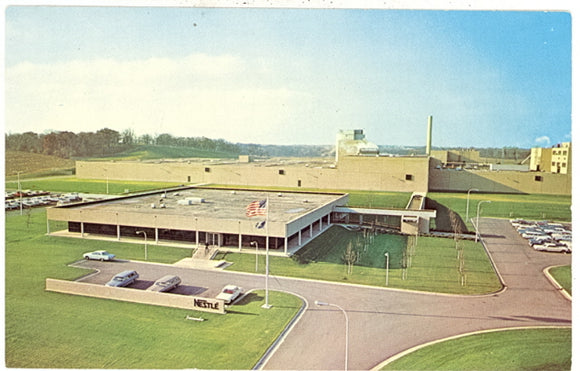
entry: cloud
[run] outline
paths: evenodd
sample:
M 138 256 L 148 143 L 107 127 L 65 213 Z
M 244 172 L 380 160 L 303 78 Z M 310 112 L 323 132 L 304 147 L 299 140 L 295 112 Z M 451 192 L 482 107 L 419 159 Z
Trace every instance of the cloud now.
M 536 137 L 535 142 L 536 144 L 540 145 L 544 144 L 545 146 L 549 146 L 551 142 L 550 138 L 547 136 L 542 136 L 537 138 Z
M 180 58 L 155 58 L 144 60 L 122 61 L 106 59 L 49 64 L 22 63 L 6 70 L 6 130 L 16 132 L 34 131 L 39 132 L 48 129 L 78 131 L 94 131 L 107 127 L 120 131 L 132 127 L 137 135 L 169 133 L 178 136 L 205 136 L 235 141 L 272 142 L 279 127 L 285 135 L 292 136 L 292 115 L 305 116 L 312 100 L 310 93 L 287 87 L 275 81 L 276 71 L 266 68 L 256 68 L 254 63 L 232 55 L 214 56 L 203 54 L 195 54 Z

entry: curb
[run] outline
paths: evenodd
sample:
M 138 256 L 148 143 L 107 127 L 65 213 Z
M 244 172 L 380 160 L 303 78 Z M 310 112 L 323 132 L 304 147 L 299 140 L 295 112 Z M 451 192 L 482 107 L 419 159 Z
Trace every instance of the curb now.
M 553 277 L 549 271 L 552 268 L 563 267 L 568 265 L 558 265 L 556 266 L 552 266 L 544 268 L 543 273 L 561 294 L 565 298 L 570 301 L 572 301 L 572 298 L 570 293 L 568 293 L 566 289 L 561 286 L 557 280 Z
M 276 339 L 268 348 L 262 356 L 258 361 L 252 368 L 252 370 L 262 370 L 269 360 L 285 340 L 287 336 L 302 317 L 308 308 L 308 301 L 302 296 L 292 292 L 280 290 L 271 290 L 293 295 L 301 299 L 303 303 L 302 306 L 298 312 L 289 322 Z M 254 291 L 253 289 L 248 292 Z

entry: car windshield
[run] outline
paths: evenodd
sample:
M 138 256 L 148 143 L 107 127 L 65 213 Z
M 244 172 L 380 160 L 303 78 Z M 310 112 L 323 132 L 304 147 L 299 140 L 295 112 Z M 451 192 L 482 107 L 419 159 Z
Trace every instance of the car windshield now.
M 118 276 L 114 278 L 114 280 L 119 281 L 123 281 L 124 279 L 124 277 Z
M 234 290 L 230 289 L 225 289 L 223 292 L 227 294 L 233 294 L 234 292 Z

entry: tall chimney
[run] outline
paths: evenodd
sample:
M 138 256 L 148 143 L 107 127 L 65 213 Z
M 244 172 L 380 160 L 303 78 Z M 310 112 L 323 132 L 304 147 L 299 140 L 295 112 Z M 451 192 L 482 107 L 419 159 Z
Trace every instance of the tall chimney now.
M 426 149 L 426 155 L 429 156 L 431 155 L 432 132 L 432 126 L 433 116 L 428 116 L 427 138 Z

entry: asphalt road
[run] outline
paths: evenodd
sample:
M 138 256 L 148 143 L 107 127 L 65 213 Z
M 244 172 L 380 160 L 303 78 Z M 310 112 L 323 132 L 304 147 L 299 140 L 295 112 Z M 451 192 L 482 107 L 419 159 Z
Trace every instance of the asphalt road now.
M 264 369 L 293 370 L 327 370 L 344 369 L 345 355 L 345 321 L 343 313 L 334 307 L 319 307 L 314 304 L 315 299 L 339 305 L 347 312 L 349 320 L 348 369 L 370 369 L 392 356 L 407 349 L 431 341 L 479 330 L 540 325 L 571 326 L 571 302 L 563 297 L 542 273 L 544 267 L 571 263 L 571 255 L 538 252 L 531 249 L 506 220 L 480 219 L 480 228 L 489 251 L 506 286 L 502 292 L 483 296 L 443 295 L 311 281 L 270 276 L 270 289 L 296 293 L 308 300 L 308 308 L 300 320 L 265 364 Z M 140 279 L 131 287 L 143 289 L 165 274 L 178 274 L 182 279 L 182 286 L 173 293 L 214 297 L 224 285 L 232 283 L 247 289 L 264 288 L 264 276 L 219 271 L 197 270 L 164 265 L 132 262 L 103 263 L 99 262 L 78 262 L 80 266 L 96 267 L 101 274 L 85 277 L 84 282 L 105 283 L 116 273 L 126 269 L 136 269 L 140 274 Z

